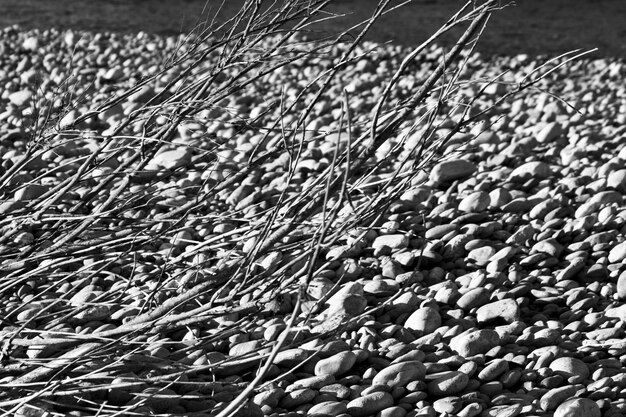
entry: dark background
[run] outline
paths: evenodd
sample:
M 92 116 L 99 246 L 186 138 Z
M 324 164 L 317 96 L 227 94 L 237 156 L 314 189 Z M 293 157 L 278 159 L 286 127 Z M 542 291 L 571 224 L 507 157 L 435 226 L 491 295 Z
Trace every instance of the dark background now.
M 507 7 L 493 16 L 478 48 L 484 54 L 517 54 L 521 53 L 554 55 L 578 48 L 588 49 L 596 47 L 600 50 L 592 56 L 599 57 L 605 56 L 626 57 L 626 0 L 517 0 L 517 5 Z M 189 31 L 200 21 L 207 0 L 0 0 L 0 27 L 17 24 L 25 28 L 45 28 L 49 27 L 83 29 L 95 31 L 146 32 L 172 34 Z M 382 19 L 369 38 L 378 41 L 391 41 L 410 46 L 420 43 L 431 34 L 465 2 L 461 0 L 417 0 Z M 323 32 L 333 31 L 347 24 L 353 24 L 366 18 L 374 9 L 377 0 L 337 0 L 330 10 L 349 16 L 317 26 L 316 30 Z M 225 0 L 221 16 L 233 15 L 243 0 Z M 204 16 L 213 16 L 221 1 L 209 0 L 210 13 L 205 12 Z M 452 43 L 452 36 L 444 41 Z

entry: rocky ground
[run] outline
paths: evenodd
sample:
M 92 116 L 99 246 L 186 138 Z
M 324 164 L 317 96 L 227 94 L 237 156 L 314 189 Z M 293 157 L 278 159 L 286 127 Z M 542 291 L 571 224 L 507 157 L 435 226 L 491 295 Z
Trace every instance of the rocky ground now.
M 258 78 L 243 91 L 183 122 L 170 140 L 151 154 L 149 145 L 161 138 L 143 135 L 148 121 L 118 133 L 119 123 L 165 89 L 172 98 L 178 91 L 168 74 L 125 97 L 118 105 L 84 119 L 79 117 L 153 73 L 174 54 L 178 39 L 154 36 L 8 30 L 2 31 L 0 141 L 2 180 L 0 268 L 2 360 L 0 367 L 0 408 L 12 415 L 215 415 L 253 380 L 279 339 L 284 345 L 239 415 L 262 416 L 332 415 L 397 417 L 438 416 L 616 416 L 626 414 L 626 210 L 623 205 L 626 188 L 626 100 L 624 63 L 612 59 L 578 60 L 556 69 L 533 87 L 492 108 L 497 99 L 533 76 L 547 72 L 542 60 L 524 55 L 485 59 L 472 54 L 465 75 L 475 81 L 456 88 L 431 132 L 425 115 L 439 104 L 436 93 L 366 164 L 368 172 L 351 175 L 345 193 L 329 196 L 328 207 L 336 206 L 336 240 L 315 244 L 328 213 L 316 213 L 294 225 L 297 214 L 272 211 L 277 206 L 301 208 L 297 199 L 323 193 L 327 186 L 314 181 L 337 160 L 335 149 L 346 149 L 348 136 L 328 132 L 341 126 L 342 89 L 348 90 L 354 137 L 358 136 L 393 69 L 408 51 L 388 45 L 344 69 L 308 122 L 300 158 L 279 133 L 266 136 L 262 127 L 278 116 L 277 102 L 294 100 L 308 79 L 328 68 L 342 46 Z M 390 97 L 395 104 L 417 87 L 438 61 L 440 50 L 429 48 Z M 422 137 L 450 137 L 424 172 L 412 172 L 411 164 L 400 165 Z M 236 269 L 257 248 L 270 217 L 292 228 L 245 272 Z M 454 104 L 476 97 L 474 113 L 487 108 L 482 121 L 456 133 L 450 131 L 465 109 Z M 300 287 L 302 262 L 317 246 L 320 250 L 309 285 Z M 249 162 L 260 148 L 272 155 L 249 170 Z M 300 288 L 307 290 L 297 318 L 291 316 Z M 153 116 L 156 127 L 170 123 L 166 110 Z M 32 137 L 33 128 L 46 121 L 53 126 Z M 194 75 L 199 77 L 215 63 L 209 58 Z M 246 175 L 232 184 L 224 181 L 242 171 Z M 506 70 L 497 83 L 486 82 Z

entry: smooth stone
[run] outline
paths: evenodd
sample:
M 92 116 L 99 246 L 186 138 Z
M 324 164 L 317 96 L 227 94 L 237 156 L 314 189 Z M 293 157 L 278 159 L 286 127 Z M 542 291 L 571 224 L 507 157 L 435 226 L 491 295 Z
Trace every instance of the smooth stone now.
M 503 374 L 509 370 L 509 366 L 508 361 L 503 359 L 497 358 L 486 364 L 486 366 L 479 372 L 478 377 L 481 381 L 492 381 L 498 378 Z
M 427 388 L 429 395 L 438 396 L 450 396 L 462 392 L 467 386 L 469 382 L 469 378 L 467 374 L 459 371 L 450 371 L 443 376 L 428 383 Z
M 281 388 L 276 387 L 268 390 L 260 392 L 253 397 L 252 401 L 259 406 L 267 405 L 272 408 L 276 408 L 281 400 L 285 395 L 285 390 Z
M 558 406 L 562 404 L 565 400 L 575 395 L 577 389 L 572 385 L 567 385 L 560 387 L 554 388 L 550 390 L 541 397 L 540 401 L 540 405 L 543 410 L 548 411 L 556 410 Z
M 356 354 L 351 351 L 343 351 L 345 352 L 340 352 L 328 358 L 322 359 L 315 365 L 315 375 L 319 376 L 324 375 L 330 375 L 335 376 L 343 374 L 352 368 L 356 362 L 357 358 Z
M 449 396 L 433 401 L 432 406 L 435 411 L 441 414 L 448 413 L 445 415 L 453 415 L 460 411 L 463 406 L 463 402 L 461 398 L 453 396 Z
M 445 224 L 434 226 L 425 231 L 425 235 L 424 235 L 426 239 L 439 239 L 452 232 L 458 230 L 458 224 L 451 224 L 447 223 L 449 224 Z
M 587 398 L 570 398 L 561 404 L 555 411 L 553 417 L 601 417 L 602 414 L 600 409 L 596 402 Z
M 385 385 L 391 388 L 402 387 L 406 386 L 409 382 L 416 381 L 423 381 L 426 371 L 424 364 L 419 361 L 406 361 L 404 362 L 399 362 L 388 366 L 384 368 L 375 375 L 372 381 L 372 385 Z
M 482 306 L 489 302 L 491 295 L 490 291 L 483 287 L 476 287 L 478 288 L 473 288 L 464 293 L 456 302 L 456 305 L 460 308 L 467 311 L 473 308 Z
M 575 381 L 569 381 L 575 383 L 579 383 L 585 380 L 589 377 L 590 373 L 589 367 L 586 363 L 579 359 L 571 357 L 561 357 L 556 359 L 555 359 L 550 363 L 549 368 L 555 372 L 561 374 L 569 379 L 574 377 Z
M 284 397 L 280 400 L 279 405 L 280 408 L 291 409 L 303 404 L 306 404 L 310 402 L 317 396 L 317 391 L 310 389 L 306 388 L 304 389 L 300 389 L 289 392 L 286 392 Z
M 24 201 L 37 199 L 49 191 L 50 188 L 46 186 L 37 184 L 28 184 L 15 191 L 15 192 L 13 197 L 15 201 Z
M 462 159 L 458 159 L 454 160 L 448 160 L 437 163 L 430 172 L 430 180 L 436 184 L 447 183 L 457 180 L 467 179 L 476 172 L 477 168 L 475 164 L 469 161 Z
M 626 298 L 626 271 L 623 271 L 618 278 L 616 288 L 616 293 L 618 300 L 625 300 Z
M 400 406 L 393 406 L 385 409 L 379 412 L 376 416 L 377 417 L 402 417 L 406 416 L 407 412 L 408 411 L 404 408 Z
M 507 189 L 503 188 L 496 188 L 489 193 L 490 202 L 489 206 L 496 208 L 501 208 L 505 205 L 509 203 L 512 199 L 511 193 Z
M 516 417 L 522 413 L 523 407 L 521 404 L 515 404 L 511 405 L 501 405 L 492 407 L 482 412 L 480 416 L 489 417 Z
M 354 316 L 363 313 L 367 305 L 367 301 L 364 296 L 364 292 L 362 284 L 355 282 L 350 282 L 340 287 L 342 288 L 330 297 L 327 302 L 328 307 L 323 314 L 327 317 L 336 314 L 345 314 L 350 316 Z
M 546 143 L 551 142 L 558 137 L 563 133 L 563 129 L 562 125 L 558 122 L 550 122 L 543 127 L 538 133 L 536 137 L 537 142 L 542 143 Z
M 388 246 L 392 251 L 406 248 L 409 244 L 409 239 L 406 235 L 402 234 L 390 234 L 388 235 L 382 235 L 377 237 L 372 243 L 372 247 L 375 249 L 381 249 Z
M 621 169 L 612 172 L 608 174 L 607 179 L 607 187 L 613 188 L 621 192 L 626 191 L 626 169 Z
M 489 329 L 483 329 L 481 330 L 472 330 L 465 332 L 453 337 L 450 341 L 449 345 L 451 350 L 456 353 L 465 358 L 485 353 L 495 347 L 500 343 L 500 337 L 496 331 Z
M 347 405 L 348 414 L 353 417 L 363 417 L 375 414 L 385 409 L 394 405 L 394 399 L 390 393 L 378 391 L 362 397 L 359 397 L 351 401 Z
M 292 383 L 287 389 L 287 391 L 292 391 L 298 389 L 310 388 L 311 389 L 319 389 L 323 387 L 334 383 L 336 378 L 332 375 L 321 375 L 319 376 L 313 376 L 306 378 L 300 379 Z
M 520 316 L 520 309 L 515 299 L 503 299 L 479 307 L 476 313 L 476 316 L 478 323 L 488 323 L 497 320 L 502 320 L 508 323 L 511 323 L 518 320 Z
M 33 92 L 29 90 L 23 90 L 15 92 L 8 94 L 8 100 L 14 105 L 18 107 L 24 107 L 28 105 L 31 100 L 33 96 Z
M 561 254 L 563 252 L 564 248 L 556 239 L 552 238 L 548 238 L 540 241 L 533 245 L 531 249 L 531 253 L 538 253 L 536 252 L 544 253 L 550 256 L 558 258 Z
M 496 254 L 496 249 L 490 246 L 483 246 L 471 250 L 466 257 L 468 260 L 473 261 L 479 266 L 484 266 L 489 263 L 490 258 Z
M 510 173 L 509 178 L 512 181 L 522 181 L 528 178 L 533 178 L 541 180 L 548 178 L 552 175 L 552 170 L 550 166 L 544 162 L 538 161 L 531 161 L 524 164 L 516 168 Z
M 440 327 L 442 322 L 441 316 L 438 311 L 438 310 L 432 307 L 423 307 L 418 309 L 410 315 L 404 324 L 404 327 L 411 330 L 427 333 L 431 333 Z
M 307 411 L 306 415 L 310 417 L 332 417 L 347 413 L 347 405 L 345 402 L 331 401 L 327 401 L 314 405 Z
M 163 168 L 171 170 L 189 165 L 193 154 L 190 148 L 185 147 L 181 147 L 176 149 L 164 151 L 157 154 L 155 156 L 150 162 L 150 166 Z M 156 170 L 157 168 L 152 168 Z
M 309 353 L 305 349 L 292 348 L 294 349 L 289 349 L 279 352 L 274 359 L 274 365 L 288 367 L 290 367 L 298 365 L 305 361 L 309 357 Z M 308 386 L 304 388 L 309 388 Z
M 468 404 L 465 407 L 457 413 L 457 417 L 474 417 L 479 415 L 483 409 L 482 405 L 476 402 L 472 402 Z
M 611 249 L 608 255 L 608 261 L 611 263 L 618 263 L 623 261 L 626 257 L 626 241 L 618 244 Z
M 472 213 L 484 211 L 489 205 L 491 200 L 490 199 L 489 194 L 483 191 L 478 191 L 469 195 L 461 200 L 458 206 L 458 209 L 464 212 Z

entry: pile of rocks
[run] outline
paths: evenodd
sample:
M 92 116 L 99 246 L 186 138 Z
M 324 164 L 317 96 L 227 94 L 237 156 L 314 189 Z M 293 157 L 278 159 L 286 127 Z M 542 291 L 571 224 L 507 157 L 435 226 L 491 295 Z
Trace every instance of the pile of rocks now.
M 98 381 L 82 380 L 83 393 L 53 394 L 57 402 L 35 401 L 21 407 L 21 415 L 45 415 L 57 408 L 68 415 L 90 415 L 94 401 L 104 414 L 132 405 L 136 413 L 211 415 L 224 408 L 254 377 L 279 339 L 287 340 L 240 415 L 389 417 L 448 416 L 614 416 L 626 414 L 626 206 L 626 149 L 624 64 L 616 60 L 581 60 L 559 68 L 536 85 L 551 92 L 529 89 L 492 109 L 497 98 L 535 71 L 541 73 L 542 58 L 519 56 L 485 59 L 473 54 L 467 67 L 472 79 L 490 79 L 509 67 L 512 71 L 485 89 L 476 110 L 488 109 L 483 122 L 447 141 L 427 175 L 415 175 L 409 187 L 390 204 L 377 223 L 350 228 L 338 242 L 323 249 L 294 329 L 287 326 L 298 295 L 298 285 L 284 282 L 277 297 L 256 308 L 226 311 L 172 330 L 162 329 L 121 340 L 113 361 L 95 356 L 66 371 L 68 375 L 97 370 Z M 317 106 L 306 133 L 307 145 L 293 171 L 286 149 L 231 187 L 214 193 L 214 186 L 243 168 L 258 147 L 272 150 L 282 138 L 235 127 L 231 120 L 270 120 L 279 116 L 276 100 L 296 98 L 304 80 L 328 67 L 334 56 L 314 57 L 258 79 L 246 95 L 236 96 L 182 124 L 171 144 L 161 150 L 126 184 L 121 177 L 92 196 L 100 181 L 121 165 L 140 141 L 122 137 L 106 149 L 86 175 L 37 219 L 24 220 L 24 213 L 43 209 L 38 199 L 72 176 L 124 118 L 168 85 L 168 75 L 134 93 L 119 105 L 77 124 L 78 117 L 147 75 L 156 73 L 163 58 L 175 54 L 177 39 L 145 35 L 30 32 L 9 28 L 3 32 L 0 109 L 0 154 L 3 174 L 12 170 L 38 138 L 29 136 L 29 127 L 49 114 L 62 116 L 56 126 L 77 128 L 80 133 L 58 133 L 46 152 L 30 159 L 3 184 L 1 265 L 5 268 L 30 249 L 50 247 L 60 240 L 47 226 L 52 222 L 82 220 L 95 212 L 101 216 L 82 241 L 105 237 L 149 223 L 123 250 L 83 255 L 81 251 L 27 265 L 3 286 L 0 333 L 7 342 L 6 366 L 0 369 L 0 390 L 12 388 L 39 363 L 61 356 L 67 348 L 45 340 L 80 335 L 104 336 L 205 281 L 224 258 L 235 263 L 252 251 L 270 209 L 285 196 L 294 200 L 312 189 L 316 176 L 331 165 L 335 148 L 348 146 L 345 138 L 329 132 L 338 127 L 343 88 L 350 92 L 355 129 L 367 121 L 383 85 L 407 51 L 394 46 L 380 46 L 377 52 L 346 68 Z M 356 207 L 366 206 L 394 173 L 408 171 L 386 156 L 398 145 L 407 156 L 422 135 L 446 136 L 461 112 L 453 110 L 431 132 L 407 127 L 376 153 L 381 170 L 351 187 L 352 196 L 338 217 L 345 223 Z M 255 273 L 271 275 L 287 260 L 308 250 L 306 237 L 317 229 L 318 217 L 298 226 L 258 263 Z M 185 312 L 229 295 L 246 307 L 272 289 L 224 285 L 181 306 Z M 439 50 L 433 47 L 397 87 L 390 100 L 401 100 L 431 69 Z M 198 197 L 207 201 L 173 227 L 151 221 L 177 208 Z M 98 212 L 114 187 L 128 186 L 118 199 L 117 213 Z M 459 101 L 474 97 L 485 84 L 475 83 L 457 90 Z M 69 78 L 77 83 L 62 96 L 57 92 Z M 82 212 L 66 215 L 76 203 Z M 81 93 L 89 100 L 72 103 Z

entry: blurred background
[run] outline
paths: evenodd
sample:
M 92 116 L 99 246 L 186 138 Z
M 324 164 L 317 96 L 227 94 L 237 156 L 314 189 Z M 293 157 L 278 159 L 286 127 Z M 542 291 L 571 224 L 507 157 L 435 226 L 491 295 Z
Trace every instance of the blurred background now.
M 504 9 L 493 15 L 479 45 L 479 51 L 484 54 L 543 54 L 554 55 L 578 48 L 589 49 L 597 47 L 599 51 L 592 56 L 626 57 L 626 0 L 519 0 L 515 1 L 501 0 Z M 236 12 L 244 0 L 192 0 L 0 0 L 0 27 L 17 24 L 24 28 L 72 28 L 81 30 L 131 32 L 142 31 L 168 35 L 187 32 L 208 19 L 222 21 Z M 385 16 L 370 34 L 369 39 L 381 42 L 389 41 L 409 46 L 422 42 L 466 2 L 462 0 L 415 0 L 409 4 Z M 319 37 L 366 19 L 373 11 L 377 0 L 335 0 L 329 11 L 344 16 L 335 20 L 322 22 L 313 28 Z M 444 39 L 448 44 L 454 40 L 453 35 Z M 401 3 L 395 0 L 391 4 Z

